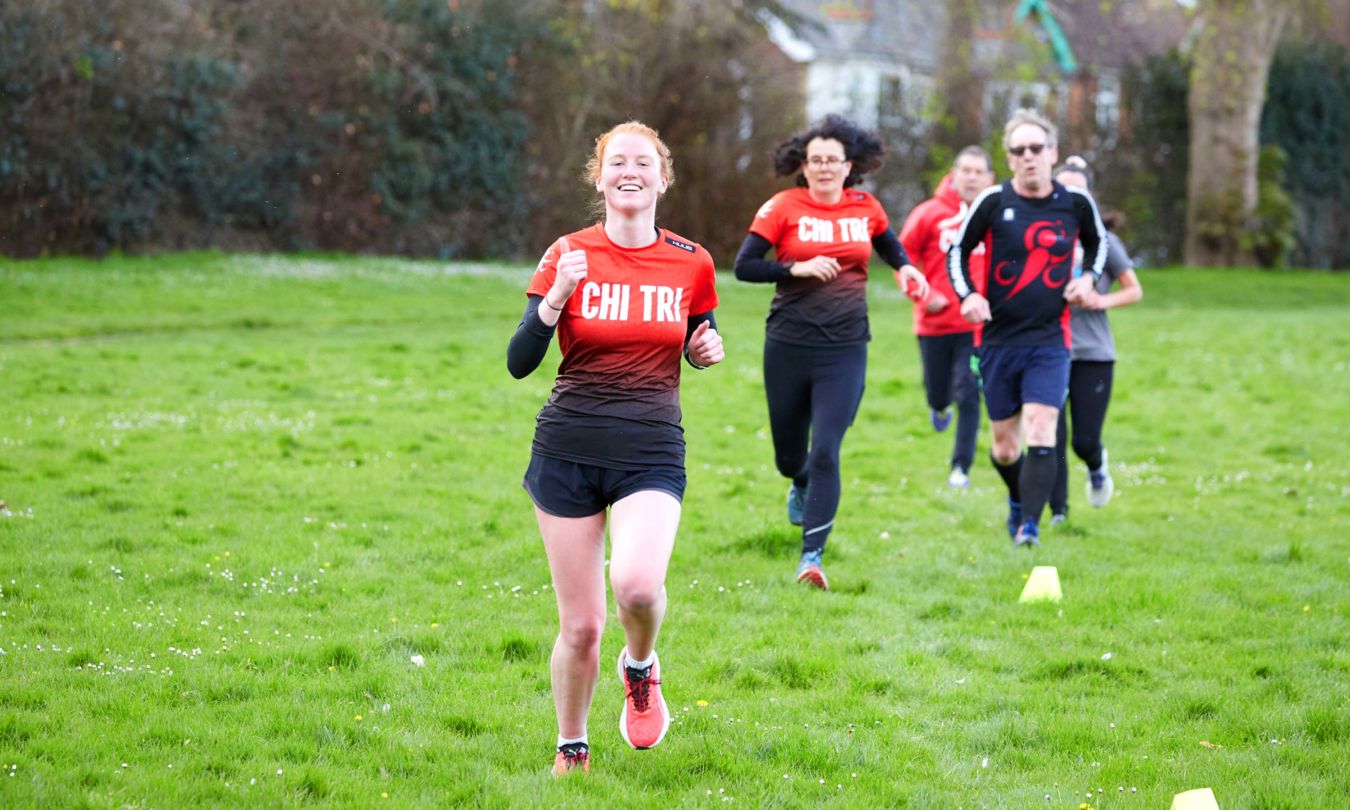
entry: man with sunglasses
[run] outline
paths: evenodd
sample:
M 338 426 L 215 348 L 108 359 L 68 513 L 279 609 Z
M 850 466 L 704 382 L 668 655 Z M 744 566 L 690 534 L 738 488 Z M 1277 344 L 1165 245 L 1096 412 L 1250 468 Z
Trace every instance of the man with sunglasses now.
M 1053 180 L 1051 172 L 1058 158 L 1055 126 L 1034 111 L 1022 108 L 1005 124 L 1004 143 L 1013 180 L 987 188 L 975 201 L 948 256 L 948 272 L 964 318 L 977 325 L 976 341 L 982 385 L 993 434 L 991 457 L 1009 492 L 1008 530 L 1016 546 L 1039 546 L 1039 519 L 1054 485 L 1056 470 L 1055 444 L 1058 413 L 1066 395 L 1070 366 L 1069 303 L 1078 303 L 1090 292 L 1102 272 L 1105 258 L 1103 225 L 1093 200 L 1084 189 L 1068 188 Z M 981 291 L 971 282 L 970 255 L 983 243 L 989 258 L 986 283 Z M 1080 241 L 1084 250 L 1082 277 L 1072 280 L 1074 246 Z

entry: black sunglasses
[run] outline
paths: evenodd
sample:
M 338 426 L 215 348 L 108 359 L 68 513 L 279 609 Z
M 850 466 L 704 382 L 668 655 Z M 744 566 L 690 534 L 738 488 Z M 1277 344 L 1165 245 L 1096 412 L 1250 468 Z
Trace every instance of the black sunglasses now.
M 1008 152 L 1015 157 L 1019 157 L 1023 156 L 1025 152 L 1030 151 L 1032 155 L 1037 155 L 1041 154 L 1048 144 L 1043 143 L 1013 147 L 1009 148 Z

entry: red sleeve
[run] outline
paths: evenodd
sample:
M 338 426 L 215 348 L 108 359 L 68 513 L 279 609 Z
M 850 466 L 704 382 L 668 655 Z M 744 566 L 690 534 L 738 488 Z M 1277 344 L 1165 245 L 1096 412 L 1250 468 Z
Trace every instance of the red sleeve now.
M 926 246 L 932 234 L 932 229 L 924 226 L 925 205 L 919 204 L 910 214 L 903 225 L 899 235 L 899 239 L 907 255 L 922 268 L 922 263 L 926 254 Z
M 781 193 L 764 203 L 756 214 L 749 228 L 749 232 L 760 236 L 776 246 L 779 242 L 785 220 L 785 213 L 786 201 Z
M 557 263 L 561 255 L 561 238 L 553 243 L 545 252 L 538 263 L 535 273 L 532 275 L 526 291 L 527 296 L 532 295 L 544 296 L 551 288 L 556 277 Z

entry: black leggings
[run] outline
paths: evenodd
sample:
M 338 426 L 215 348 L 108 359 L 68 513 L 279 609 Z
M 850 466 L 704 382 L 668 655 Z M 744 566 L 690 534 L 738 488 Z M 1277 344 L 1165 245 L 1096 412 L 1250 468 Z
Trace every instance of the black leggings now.
M 974 333 L 965 333 L 918 337 L 923 369 L 923 377 L 928 406 L 933 410 L 941 411 L 955 403 L 957 410 L 957 420 L 951 466 L 969 472 L 973 463 L 981 415 L 979 384 L 970 366 L 974 350 Z
M 836 347 L 811 347 L 788 344 L 766 339 L 764 353 L 764 378 L 777 470 L 806 491 L 802 540 L 803 552 L 822 550 L 833 525 L 840 498 L 840 451 L 843 437 L 855 417 L 864 390 L 867 353 L 867 344 Z
M 1055 514 L 1068 514 L 1068 473 L 1067 452 L 1068 438 L 1067 413 L 1072 409 L 1072 444 L 1075 454 L 1088 465 L 1089 469 L 1098 469 L 1102 463 L 1102 450 L 1101 435 L 1111 395 L 1114 361 L 1081 361 L 1075 360 L 1071 365 L 1068 398 L 1060 412 L 1057 433 L 1057 473 L 1050 501 L 1051 511 Z

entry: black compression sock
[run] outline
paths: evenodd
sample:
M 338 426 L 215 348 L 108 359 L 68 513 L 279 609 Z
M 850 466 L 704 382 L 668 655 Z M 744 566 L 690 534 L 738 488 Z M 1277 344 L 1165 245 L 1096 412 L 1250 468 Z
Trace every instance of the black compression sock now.
M 1021 495 L 1020 480 L 1024 456 L 1021 455 L 1009 465 L 1001 465 L 991 451 L 990 458 L 993 465 L 1007 486 L 1010 500 L 1014 502 L 1021 502 Z
M 1053 488 L 1056 472 L 1055 447 L 1028 447 L 1025 457 L 1026 461 L 1022 468 L 1020 484 L 1023 495 L 1023 520 L 1039 524 L 1040 516 Z

